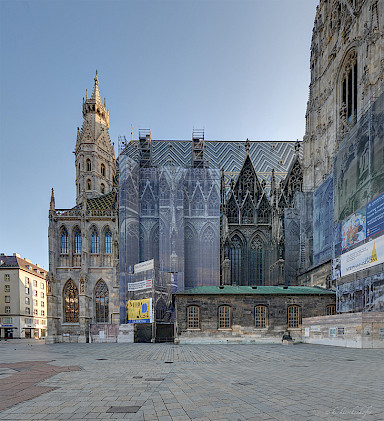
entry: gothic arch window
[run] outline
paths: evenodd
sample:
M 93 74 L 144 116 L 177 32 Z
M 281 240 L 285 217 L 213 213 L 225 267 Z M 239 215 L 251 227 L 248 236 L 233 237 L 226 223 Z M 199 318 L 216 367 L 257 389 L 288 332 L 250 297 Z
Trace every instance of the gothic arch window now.
M 219 216 L 220 212 L 220 202 L 219 197 L 216 191 L 216 189 L 212 189 L 211 193 L 208 200 L 208 216 Z
M 201 260 L 201 266 L 203 270 L 201 273 L 203 280 L 206 285 L 213 285 L 216 281 L 215 277 L 217 276 L 213 270 L 212 263 L 215 259 L 219 252 L 218 241 L 215 241 L 217 237 L 212 227 L 210 225 L 204 229 L 202 236 L 202 246 L 200 251 L 201 255 L 200 262 Z
M 254 207 L 251 199 L 249 195 L 248 195 L 242 207 L 241 212 L 241 223 L 244 224 L 253 224 L 254 222 Z
M 155 228 L 152 231 L 150 240 L 152 249 L 151 252 L 151 258 L 156 259 L 154 260 L 159 260 L 159 228 L 158 223 Z
M 263 245 L 261 240 L 258 236 L 251 241 L 250 252 L 250 285 L 263 285 Z
M 153 195 L 149 187 L 147 187 L 142 197 L 141 202 L 141 215 L 144 216 L 154 216 L 156 212 L 155 204 L 155 200 Z
M 230 251 L 231 271 L 231 280 L 232 284 L 237 285 L 242 285 L 242 272 L 243 248 L 243 244 L 239 236 L 236 234 L 231 240 L 229 253 Z
M 76 286 L 72 280 L 68 280 L 65 285 L 63 291 L 64 313 L 64 322 L 69 323 L 79 323 L 79 301 L 78 290 Z
M 91 237 L 91 253 L 99 253 L 99 235 L 97 231 L 96 227 L 93 227 Z
M 81 252 L 81 232 L 79 228 L 77 227 L 75 227 L 74 232 L 74 253 L 76 254 L 80 254 Z
M 64 226 L 61 231 L 61 247 L 60 252 L 63 254 L 67 254 L 68 252 L 68 232 L 66 228 Z
M 170 195 L 170 188 L 168 183 L 164 175 L 163 175 L 160 180 L 159 189 L 160 201 L 160 205 L 166 205 L 166 203 L 169 199 Z
M 166 310 L 167 310 L 166 304 L 163 298 L 160 298 L 157 303 L 156 306 L 156 321 L 163 321 L 164 318 L 166 314 Z
M 91 161 L 92 160 L 88 159 L 86 161 L 86 167 L 88 172 L 90 172 L 92 169 Z
M 96 323 L 108 323 L 109 313 L 109 293 L 108 288 L 106 284 L 103 280 L 99 280 L 95 287 L 95 301 Z
M 102 182 L 100 188 L 101 194 L 105 194 L 105 186 Z
M 341 101 L 340 116 L 342 120 L 345 124 L 354 125 L 357 120 L 357 54 L 355 50 L 351 50 L 348 54 L 345 59 L 342 67 L 341 76 L 341 87 L 340 85 L 341 93 Z
M 239 212 L 238 207 L 235 200 L 233 196 L 232 196 L 228 204 L 227 213 L 228 223 L 232 223 L 237 224 L 239 223 Z
M 113 250 L 112 234 L 109 228 L 106 229 L 104 240 L 104 246 L 105 254 L 112 254 Z
M 193 197 L 191 205 L 192 216 L 202 216 L 204 215 L 205 207 L 205 202 L 202 194 L 200 188 L 197 188 L 197 189 Z
M 196 238 L 196 233 L 194 229 L 190 226 L 186 224 L 184 231 L 184 245 L 185 267 L 185 287 L 191 287 L 196 286 L 195 282 L 197 274 L 197 262 L 199 254 L 199 250 L 196 246 L 197 243 Z
M 105 176 L 105 165 L 103 164 L 101 164 L 101 175 L 104 176 Z
M 268 204 L 267 200 L 264 196 L 257 210 L 257 219 L 258 223 L 269 223 L 271 214 L 270 210 L 270 206 Z
M 87 181 L 87 190 L 90 191 L 91 189 L 91 181 L 89 178 Z

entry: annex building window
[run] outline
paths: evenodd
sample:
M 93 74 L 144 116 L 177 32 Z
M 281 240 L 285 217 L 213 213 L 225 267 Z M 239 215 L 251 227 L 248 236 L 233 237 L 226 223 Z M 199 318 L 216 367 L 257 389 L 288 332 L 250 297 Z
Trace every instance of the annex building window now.
M 255 307 L 255 328 L 266 328 L 268 325 L 268 310 L 266 306 L 264 305 L 260 305 Z
M 335 315 L 336 313 L 336 305 L 328 305 L 326 308 L 326 315 Z
M 10 314 L 11 313 L 11 309 L 10 306 L 5 306 L 5 312 L 6 314 Z
M 10 275 L 8 274 L 4 274 L 4 280 L 5 282 L 9 282 L 10 280 Z
M 5 285 L 4 288 L 5 293 L 6 292 L 10 292 L 10 285 Z
M 79 323 L 79 299 L 78 290 L 72 280 L 68 280 L 63 289 L 64 303 L 64 318 L 65 322 L 75 323 Z
M 99 280 L 95 287 L 95 296 L 96 318 L 96 322 L 101 323 L 108 323 L 109 307 L 109 293 L 108 288 L 106 284 L 103 280 Z
M 10 303 L 10 296 L 5 296 L 5 303 Z
M 200 328 L 199 321 L 199 307 L 197 306 L 193 306 L 193 305 L 187 307 L 187 328 L 190 329 L 198 329 Z
M 300 306 L 294 305 L 292 305 L 288 307 L 288 328 L 298 328 L 301 324 L 301 310 Z
M 219 306 L 219 310 L 218 314 L 219 318 L 219 324 L 218 322 L 219 329 L 230 329 L 231 327 L 231 307 L 227 305 Z

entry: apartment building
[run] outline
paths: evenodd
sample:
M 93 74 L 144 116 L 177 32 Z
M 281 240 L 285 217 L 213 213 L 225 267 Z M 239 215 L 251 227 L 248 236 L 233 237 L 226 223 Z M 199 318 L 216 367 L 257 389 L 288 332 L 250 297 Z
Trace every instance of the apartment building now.
M 34 338 L 38 339 L 46 337 L 47 321 L 47 310 L 46 283 L 47 271 L 42 268 L 38 265 L 32 263 L 29 259 L 21 258 L 19 254 L 15 253 L 10 257 L 1 252 L 0 257 L 0 339 L 21 338 Z

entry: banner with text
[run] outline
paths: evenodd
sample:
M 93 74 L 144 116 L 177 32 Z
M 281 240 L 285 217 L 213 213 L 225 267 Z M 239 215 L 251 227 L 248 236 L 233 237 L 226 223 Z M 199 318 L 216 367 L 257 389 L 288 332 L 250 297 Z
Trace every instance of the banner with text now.
M 145 289 L 152 288 L 152 279 L 147 279 L 149 280 L 146 280 L 130 283 L 127 284 L 127 291 L 134 291 L 141 290 Z
M 134 300 L 128 300 L 128 323 L 153 323 L 152 298 L 146 298 L 148 299 Z
M 384 263 L 384 236 L 381 236 L 360 246 L 340 256 L 341 264 L 341 276 L 343 276 L 371 267 L 380 263 Z

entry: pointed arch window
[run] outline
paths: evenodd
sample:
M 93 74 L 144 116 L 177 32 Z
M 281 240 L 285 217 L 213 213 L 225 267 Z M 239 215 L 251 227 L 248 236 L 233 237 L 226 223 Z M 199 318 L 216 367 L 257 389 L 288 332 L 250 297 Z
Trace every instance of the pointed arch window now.
M 239 220 L 239 213 L 237 205 L 233 197 L 229 200 L 227 215 L 228 219 L 228 223 L 231 223 L 238 224 Z
M 270 221 L 270 208 L 267 203 L 265 197 L 264 197 L 261 202 L 258 209 L 257 210 L 257 215 L 258 223 L 269 223 Z
M 356 51 L 351 51 L 346 59 L 343 69 L 341 87 L 341 91 L 342 103 L 340 112 L 342 118 L 351 125 L 355 124 L 357 120 L 357 56 Z
M 59 251 L 63 254 L 67 254 L 68 252 L 68 230 L 67 232 L 66 228 L 63 228 L 61 232 L 61 251 Z
M 81 232 L 79 228 L 77 226 L 74 231 L 74 253 L 76 254 L 80 254 L 81 252 Z
M 99 253 L 99 236 L 97 231 L 96 228 L 93 228 L 92 232 L 91 249 L 91 253 Z
M 219 216 L 220 214 L 220 204 L 219 197 L 215 189 L 213 189 L 209 197 L 208 204 L 208 216 Z
M 143 195 L 141 202 L 141 215 L 144 216 L 154 216 L 156 212 L 155 204 L 155 200 L 153 195 L 149 187 L 147 187 Z
M 241 215 L 241 220 L 242 224 L 253 224 L 254 222 L 254 207 L 251 200 L 249 196 L 248 196 L 242 208 Z
M 105 165 L 103 164 L 101 164 L 101 175 L 104 176 L 105 176 Z
M 263 285 L 263 252 L 262 243 L 259 238 L 254 238 L 251 243 L 250 254 L 250 285 Z
M 99 280 L 95 287 L 95 299 L 96 321 L 98 323 L 108 323 L 109 319 L 109 293 L 108 288 L 106 284 L 103 280 Z
M 90 172 L 92 169 L 91 160 L 89 159 L 87 159 L 86 162 L 87 171 Z
M 204 199 L 202 194 L 200 190 L 197 190 L 192 200 L 192 207 L 191 205 L 192 216 L 200 216 L 204 215 L 205 205 Z
M 91 181 L 89 178 L 87 181 L 87 190 L 90 191 L 91 189 Z
M 100 188 L 101 194 L 105 194 L 105 186 L 102 182 Z
M 112 244 L 112 234 L 109 228 L 108 228 L 105 234 L 105 254 L 112 254 L 113 249 Z
M 231 280 L 232 284 L 237 285 L 241 285 L 242 281 L 242 267 L 243 247 L 242 242 L 239 236 L 235 235 L 231 240 L 230 249 L 231 273 Z
M 64 311 L 64 318 L 66 323 L 79 323 L 79 301 L 78 290 L 76 286 L 72 280 L 68 280 L 64 287 L 63 293 Z

